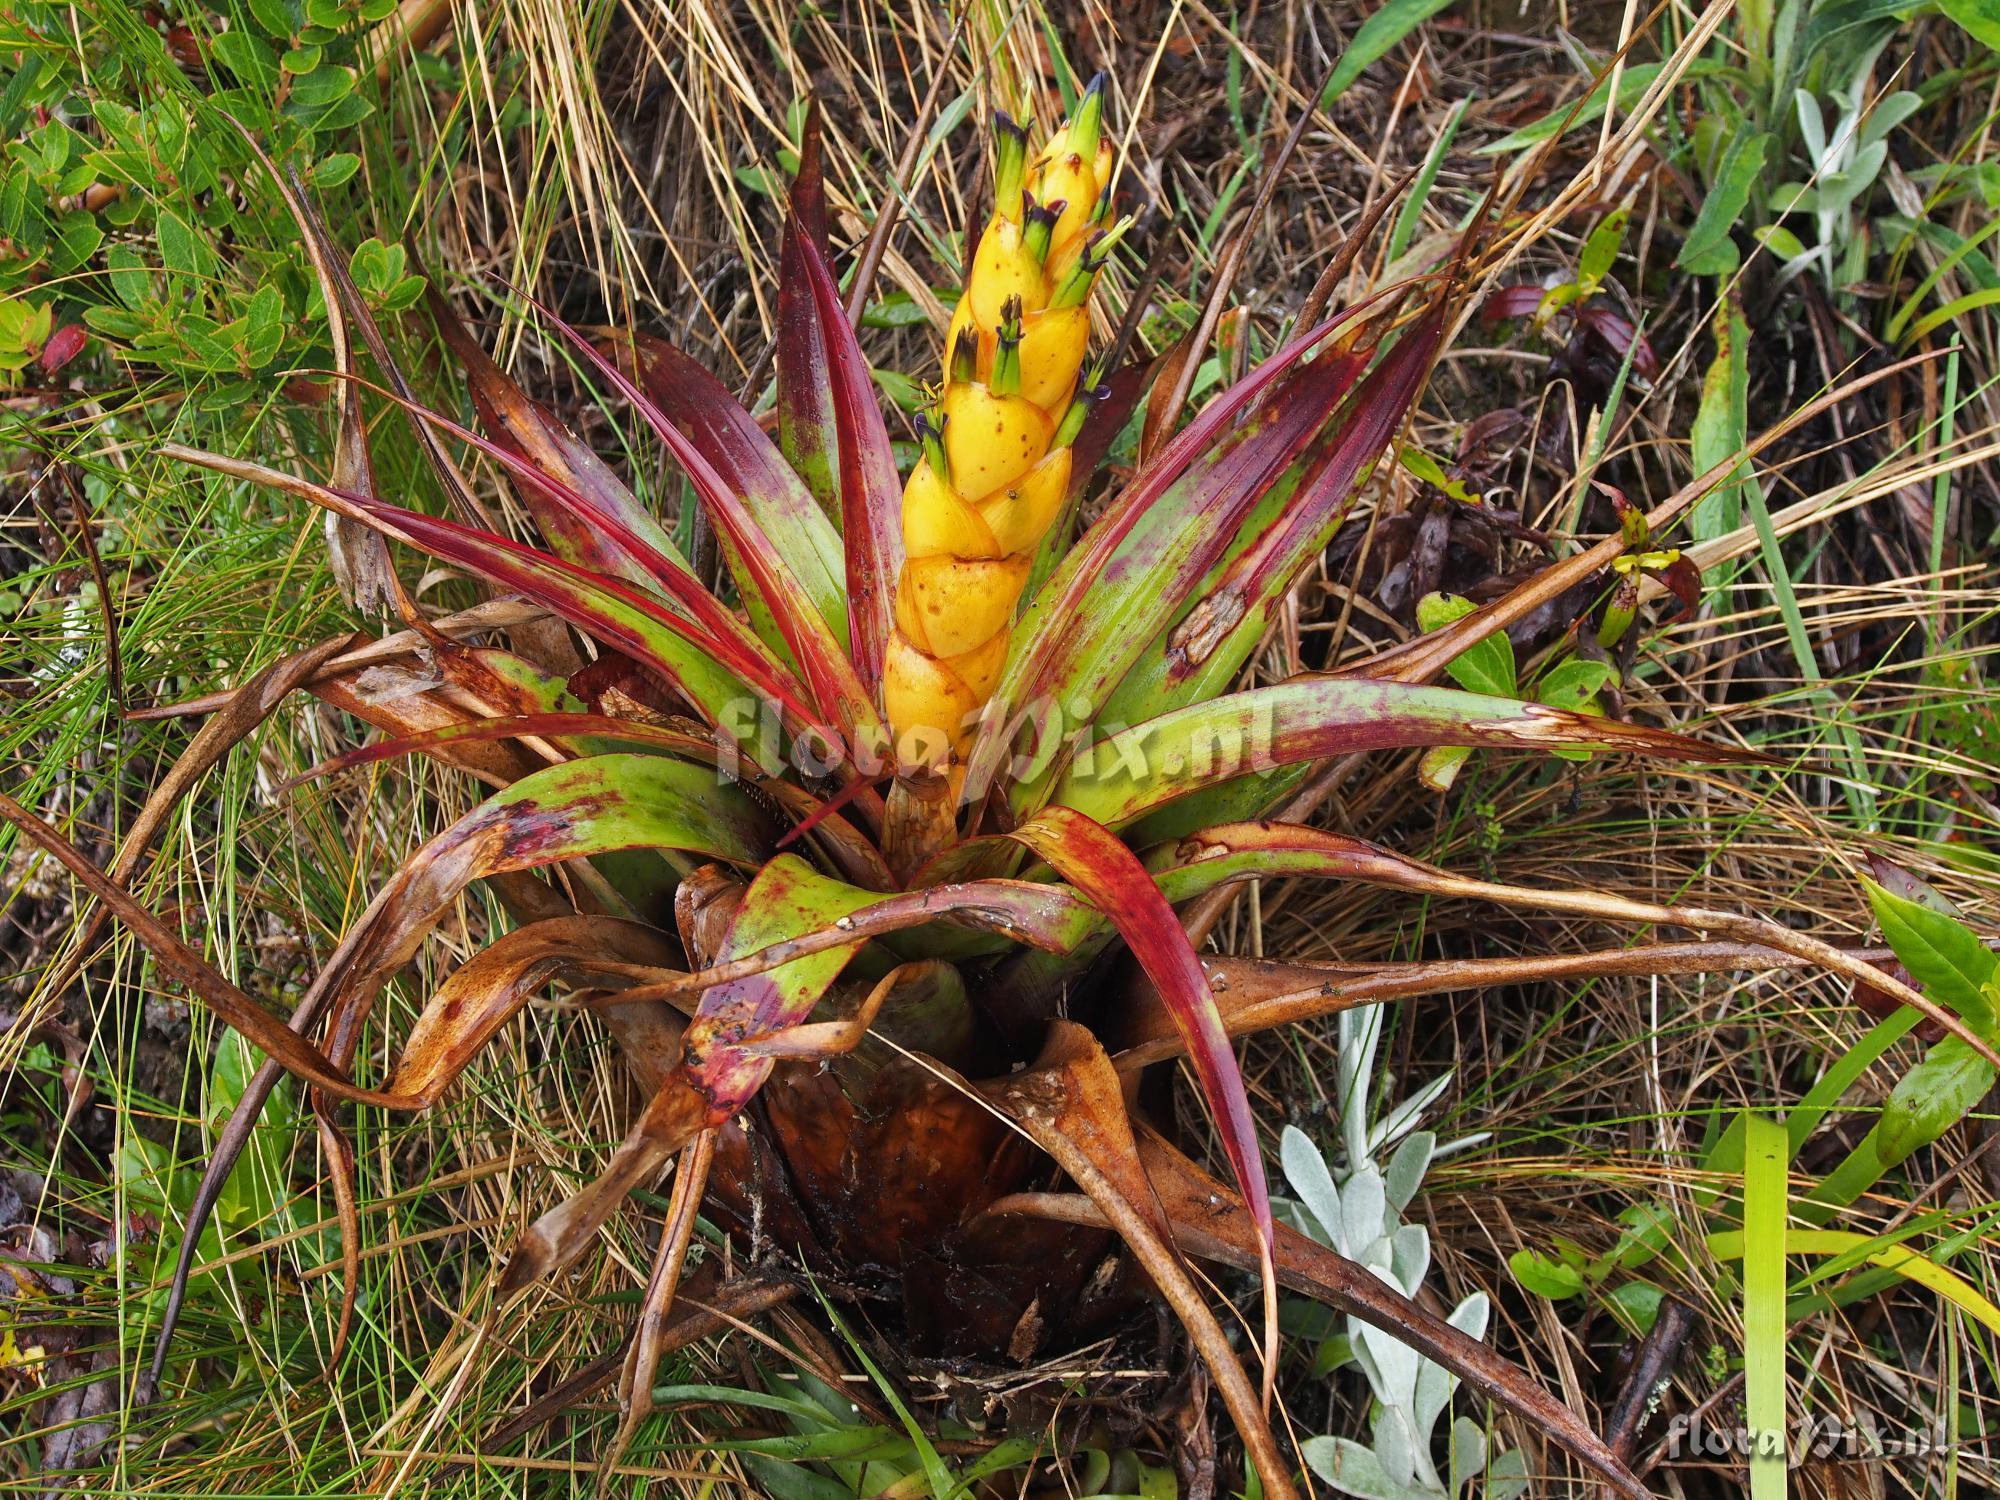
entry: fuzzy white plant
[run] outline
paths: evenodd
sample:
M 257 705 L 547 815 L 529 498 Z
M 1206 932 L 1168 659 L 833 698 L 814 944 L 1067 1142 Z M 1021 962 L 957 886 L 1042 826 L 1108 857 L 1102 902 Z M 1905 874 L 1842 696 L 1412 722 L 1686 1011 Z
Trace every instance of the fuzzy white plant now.
M 1766 230 L 1767 243 L 1786 258 L 1780 270 L 1781 282 L 1809 266 L 1815 268 L 1830 287 L 1840 287 L 1861 279 L 1867 260 L 1867 240 L 1855 216 L 1887 162 L 1887 136 L 1922 104 L 1919 94 L 1906 90 L 1892 91 L 1870 101 L 1868 91 L 1879 46 L 1862 59 L 1845 88 L 1833 90 L 1827 107 L 1807 89 L 1795 89 L 1793 102 L 1810 175 L 1807 182 L 1784 182 L 1773 193 L 1773 207 L 1780 213 L 1812 214 L 1818 242 L 1806 247 L 1784 230 Z
M 1487 1139 L 1483 1133 L 1439 1145 L 1435 1133 L 1416 1129 L 1424 1111 L 1450 1086 L 1449 1071 L 1378 1115 L 1373 1108 L 1375 1061 L 1381 1034 L 1381 1011 L 1370 1007 L 1340 1016 L 1337 1093 L 1344 1161 L 1338 1177 L 1306 1133 L 1288 1125 L 1281 1142 L 1281 1165 L 1296 1199 L 1279 1205 L 1294 1226 L 1366 1268 L 1411 1298 L 1418 1296 L 1431 1261 L 1428 1229 L 1401 1218 L 1433 1160 Z M 1341 1435 L 1310 1438 L 1302 1449 L 1309 1467 L 1338 1491 L 1365 1500 L 1452 1500 L 1470 1479 L 1483 1475 L 1489 1500 L 1512 1500 L 1526 1489 L 1525 1463 L 1519 1450 L 1490 1455 L 1486 1429 L 1466 1415 L 1453 1420 L 1443 1472 L 1433 1453 L 1433 1434 L 1459 1380 L 1388 1333 L 1353 1318 L 1348 1319 L 1348 1358 L 1363 1372 L 1374 1398 L 1369 1445 Z M 1474 1338 L 1483 1337 L 1491 1308 L 1485 1293 L 1474 1292 L 1450 1314 L 1450 1324 Z

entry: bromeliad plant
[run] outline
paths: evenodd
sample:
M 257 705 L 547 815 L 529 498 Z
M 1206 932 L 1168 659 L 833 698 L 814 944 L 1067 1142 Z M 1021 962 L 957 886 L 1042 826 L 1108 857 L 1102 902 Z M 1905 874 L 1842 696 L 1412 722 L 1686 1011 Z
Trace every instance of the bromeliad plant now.
M 1233 1036 L 1368 1002 L 1528 977 L 1521 961 L 1427 963 L 1365 973 L 1197 956 L 1201 903 L 1236 881 L 1295 874 L 1708 931 L 1709 941 L 1562 956 L 1564 974 L 1739 965 L 1745 952 L 1852 968 L 1852 961 L 1785 928 L 1732 916 L 1464 880 L 1352 838 L 1279 818 L 1312 767 L 1360 751 L 1424 746 L 1584 748 L 1688 761 L 1744 758 L 1663 730 L 1427 684 L 1451 654 L 1505 624 L 1505 601 L 1360 669 L 1229 690 L 1411 411 L 1448 325 L 1450 286 L 1395 289 L 1303 330 L 1157 449 L 1071 541 L 1077 499 L 1143 386 L 1131 371 L 1080 397 L 1089 285 L 1119 230 L 1104 225 L 1111 172 L 1095 91 L 1038 155 L 1001 122 L 995 207 L 952 327 L 943 388 L 906 486 L 831 268 L 817 146 L 808 139 L 782 240 L 775 438 L 687 355 L 649 338 L 561 333 L 673 454 L 714 532 L 727 578 L 713 589 L 609 466 L 505 377 L 434 293 L 438 330 L 467 371 L 481 433 L 417 407 L 310 206 L 294 201 L 326 291 L 344 389 L 338 464 L 325 484 L 220 454 L 175 448 L 176 457 L 322 506 L 343 580 L 403 613 L 401 633 L 302 652 L 239 687 L 171 780 L 173 796 L 296 686 L 384 731 L 321 771 L 420 752 L 484 778 L 494 795 L 410 856 L 341 941 L 287 1024 L 233 987 L 123 891 L 159 818 L 150 813 L 107 877 L 11 801 L 0 810 L 53 853 L 268 1060 L 216 1150 L 189 1243 L 281 1069 L 306 1081 L 349 1225 L 353 1171 L 339 1105 L 424 1110 L 536 992 L 561 979 L 613 1032 L 649 1100 L 597 1179 L 526 1230 L 498 1278 L 505 1302 L 575 1262 L 623 1201 L 678 1158 L 657 1260 L 623 1361 L 621 1449 L 649 1405 L 662 1351 L 717 1326 L 675 1299 L 697 1211 L 743 1235 L 757 1272 L 698 1299 L 742 1313 L 785 1293 L 768 1268 L 791 1263 L 898 1304 L 912 1349 L 1021 1363 L 1123 1325 L 1145 1294 L 1165 1297 L 1210 1370 L 1268 1494 L 1294 1493 L 1262 1400 L 1181 1256 L 1261 1271 L 1268 1316 L 1279 1279 L 1385 1331 L 1551 1435 L 1629 1495 L 1638 1484 L 1576 1417 L 1488 1350 L 1328 1248 L 1275 1224 Z M 467 885 L 489 881 L 520 923 L 454 972 L 425 1006 L 386 1080 L 353 1069 L 377 997 Z M 370 348 L 436 467 L 453 515 L 433 516 L 375 493 L 341 307 Z M 1236 1184 L 1213 1181 L 1130 1105 L 1142 1070 L 1180 1057 L 1194 1070 Z M 383 542 L 413 548 L 486 585 L 490 598 L 454 616 L 427 618 L 397 584 Z M 493 526 L 445 445 L 476 451 L 506 476 L 541 536 L 527 544 Z M 411 691 L 367 691 L 391 673 Z

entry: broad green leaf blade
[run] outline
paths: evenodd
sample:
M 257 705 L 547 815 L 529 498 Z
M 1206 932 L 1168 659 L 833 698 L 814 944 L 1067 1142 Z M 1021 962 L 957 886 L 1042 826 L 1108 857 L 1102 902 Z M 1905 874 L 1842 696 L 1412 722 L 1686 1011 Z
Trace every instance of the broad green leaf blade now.
M 1696 275 L 1725 275 L 1736 268 L 1741 256 L 1730 236 L 1761 177 L 1771 137 L 1765 132 L 1738 132 L 1726 147 L 1695 221 L 1674 264 Z
M 1746 1420 L 1753 1444 L 1750 1467 L 1753 1500 L 1783 1500 L 1787 1492 L 1785 1262 L 1787 1225 L 1789 1144 L 1784 1127 L 1764 1116 L 1745 1115 L 1744 1222 L 1744 1304 Z
M 1328 108 L 1357 80 L 1364 69 L 1382 57 L 1426 20 L 1447 6 L 1452 0 L 1384 0 L 1383 4 L 1363 22 L 1345 48 L 1319 99 L 1320 109 Z
M 1991 1034 L 2000 1002 L 2000 960 L 1947 905 L 1943 911 L 1921 898 L 1938 894 L 1907 875 L 1900 882 L 1910 894 L 1897 894 L 1884 883 L 1863 879 L 1870 903 L 1889 946 L 1927 996 L 1951 1008 L 1982 1034 Z
M 748 867 L 762 860 L 778 830 L 743 789 L 720 782 L 712 770 L 657 755 L 612 755 L 562 764 L 531 774 L 487 800 L 423 846 L 384 887 L 327 965 L 337 997 L 373 993 L 415 951 L 417 943 L 469 883 L 488 876 L 629 849 L 672 849 Z
M 1107 828 L 1068 808 L 1049 808 L 1008 835 L 1034 852 L 1103 912 L 1115 925 L 1173 1013 L 1249 1211 L 1267 1246 L 1274 1241 L 1269 1195 L 1245 1085 L 1201 964 L 1172 908 L 1138 859 Z
M 1697 412 L 1690 432 L 1691 460 L 1695 474 L 1703 474 L 1746 446 L 1748 426 L 1747 405 L 1748 384 L 1747 351 L 1750 331 L 1735 300 L 1726 296 L 1718 301 L 1713 327 L 1717 348 L 1704 378 Z M 1745 464 L 1711 494 L 1697 501 L 1689 517 L 1689 530 L 1697 542 L 1720 537 L 1743 523 L 1745 486 L 1756 483 Z
M 1119 732 L 1080 753 L 1058 782 L 1050 800 L 1116 828 L 1216 781 L 1353 751 L 1443 745 L 1624 751 L 1672 761 L 1729 763 L 1761 760 L 1754 752 L 1705 743 L 1665 730 L 1557 710 L 1544 705 L 1413 684 L 1310 675 L 1190 706 Z
M 818 952 L 706 989 L 685 1038 L 688 1074 L 709 1100 L 711 1118 L 716 1124 L 731 1117 L 753 1098 L 776 1064 L 772 1058 L 746 1050 L 740 1042 L 804 1022 L 865 939 L 843 935 L 843 940 Z M 877 895 L 818 874 L 798 856 L 782 855 L 765 865 L 745 893 L 718 956 L 725 961 L 744 957 L 775 944 L 807 934 L 837 931 L 855 910 L 875 900 Z

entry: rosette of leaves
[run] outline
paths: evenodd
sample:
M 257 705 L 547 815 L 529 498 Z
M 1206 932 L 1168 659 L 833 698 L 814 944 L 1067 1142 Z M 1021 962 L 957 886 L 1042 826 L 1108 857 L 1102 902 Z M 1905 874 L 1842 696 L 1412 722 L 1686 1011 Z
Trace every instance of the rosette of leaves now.
M 289 1019 L 248 998 L 125 892 L 158 810 L 105 875 L 16 803 L 0 807 L 143 939 L 159 964 L 268 1056 L 223 1134 L 189 1217 L 194 1236 L 281 1071 L 303 1080 L 349 1222 L 355 1198 L 342 1104 L 425 1110 L 535 994 L 562 983 L 615 1037 L 649 1101 L 593 1180 L 524 1232 L 497 1281 L 507 1303 L 583 1256 L 628 1195 L 673 1172 L 658 1256 L 625 1351 L 590 1368 L 619 1382 L 626 1420 L 607 1462 L 647 1412 L 661 1353 L 714 1327 L 699 1307 L 756 1308 L 787 1292 L 769 1265 L 819 1272 L 895 1311 L 911 1349 L 1018 1363 L 1124 1328 L 1150 1297 L 1164 1297 L 1211 1375 L 1269 1495 L 1295 1493 L 1263 1400 L 1183 1257 L 1255 1271 L 1265 1291 L 1267 1371 L 1279 1279 L 1395 1336 L 1571 1450 L 1627 1495 L 1643 1491 L 1582 1421 L 1491 1351 L 1337 1252 L 1274 1222 L 1248 1098 L 1229 1038 L 1366 1002 L 1523 978 L 1445 961 L 1367 973 L 1199 956 L 1186 908 L 1244 879 L 1292 876 L 1689 926 L 1840 968 L 1844 957 L 1774 923 L 1467 880 L 1360 840 L 1279 817 L 1314 766 L 1360 751 L 1438 746 L 1577 748 L 1697 762 L 1747 758 L 1666 730 L 1431 684 L 1446 659 L 1506 624 L 1507 601 L 1361 667 L 1231 691 L 1297 581 L 1314 566 L 1415 402 L 1450 321 L 1449 283 L 1394 288 L 1301 331 L 1167 439 L 1076 528 L 1074 503 L 1144 388 L 1143 370 L 1117 371 L 1073 443 L 1071 499 L 1020 602 L 990 701 L 949 776 L 896 760 L 880 698 L 902 542 L 895 453 L 833 271 L 816 138 L 807 130 L 783 239 L 776 347 L 776 439 L 692 358 L 646 336 L 557 330 L 673 456 L 720 543 L 722 582 L 698 577 L 655 508 L 503 373 L 433 290 L 430 308 L 469 381 L 478 432 L 416 403 L 339 251 L 295 198 L 334 324 L 336 365 L 350 375 L 349 319 L 435 466 L 448 516 L 397 503 L 376 492 L 357 380 L 343 381 L 338 462 L 324 480 L 182 447 L 173 456 L 321 507 L 335 522 L 335 561 L 361 596 L 401 612 L 400 628 L 367 645 L 343 638 L 273 665 L 237 689 L 160 796 L 166 804 L 288 692 L 301 688 L 382 732 L 320 770 L 423 754 L 482 778 L 493 795 L 410 856 L 346 933 Z M 377 998 L 467 886 L 485 880 L 519 919 L 430 995 L 387 1077 L 356 1072 Z M 1209 1177 L 1133 1105 L 1144 1070 L 1184 1059 L 1208 1106 L 1234 1185 Z M 399 585 L 388 543 L 480 580 L 489 597 L 455 615 L 427 616 Z M 678 1292 L 698 1212 L 740 1235 L 762 1271 L 733 1284 L 704 1264 L 693 1312 Z M 454 457 L 470 452 L 505 476 L 540 535 L 526 542 L 497 530 Z M 1568 974 L 1630 970 L 1647 948 L 1563 956 Z M 1726 940 L 1675 961 L 1736 965 Z

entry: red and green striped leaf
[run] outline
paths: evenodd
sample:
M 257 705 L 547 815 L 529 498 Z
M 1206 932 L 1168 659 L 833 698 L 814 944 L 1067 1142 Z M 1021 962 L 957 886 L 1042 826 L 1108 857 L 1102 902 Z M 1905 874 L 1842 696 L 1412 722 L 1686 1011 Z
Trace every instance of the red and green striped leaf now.
M 1302 451 L 1362 370 L 1362 355 L 1334 350 L 1302 369 L 1297 361 L 1335 326 L 1331 322 L 1301 337 L 1204 409 L 1118 497 L 1078 543 L 1021 617 L 1010 656 L 970 755 L 967 783 L 976 790 L 989 787 L 1010 751 L 1020 726 L 1009 722 L 1018 711 L 1054 704 L 1076 719 L 1093 715 L 1215 562 L 1257 500 Z M 1016 801 L 1017 811 L 1030 810 L 1039 800 L 1032 793 Z
M 490 439 L 552 481 L 554 488 L 524 481 L 516 489 L 551 551 L 564 559 L 648 588 L 663 568 L 689 574 L 686 562 L 666 533 L 603 461 L 508 377 L 490 357 L 436 290 L 427 288 L 428 304 L 442 339 L 466 372 L 475 409 Z M 630 539 L 629 544 L 592 522 L 594 514 L 616 519 Z M 576 496 L 583 504 L 566 503 L 564 496 Z
M 783 237 L 777 337 L 777 405 L 781 445 L 790 464 L 842 532 L 851 658 L 860 680 L 871 694 L 879 690 L 883 657 L 893 625 L 894 592 L 902 560 L 900 489 L 892 450 L 867 363 L 857 345 L 823 247 L 823 205 L 817 129 L 809 128 Z M 820 234 L 813 233 L 815 213 L 821 217 Z
M 874 740 L 880 733 L 870 691 L 864 688 L 818 605 L 734 485 L 713 467 L 706 455 L 615 362 L 607 358 L 580 332 L 542 308 L 545 316 L 652 426 L 687 474 L 725 546 L 744 599 L 775 628 L 782 645 L 803 676 L 819 712 L 838 726 L 844 737 Z
M 1311 675 L 1194 704 L 1110 735 L 1076 758 L 1055 785 L 1052 800 L 1114 827 L 1123 826 L 1178 798 L 1227 780 L 1299 762 L 1359 751 L 1451 745 L 1504 748 L 1572 748 L 1636 753 L 1677 762 L 1740 763 L 1765 759 L 1753 751 L 1701 741 L 1658 728 L 1554 709 L 1541 704 L 1414 684 Z
M 848 644 L 848 609 L 845 588 L 845 563 L 839 534 L 763 428 L 710 372 L 675 346 L 646 334 L 630 336 L 642 384 L 660 413 L 702 457 L 729 490 L 740 496 L 744 507 L 805 590 L 842 647 Z M 741 569 L 740 560 L 731 560 L 732 569 Z M 724 546 L 734 545 L 725 533 Z
M 1139 860 L 1105 826 L 1068 808 L 1050 807 L 1008 835 L 1043 859 L 1113 922 L 1174 1016 L 1245 1201 L 1268 1245 L 1273 1236 L 1267 1185 L 1245 1085 L 1202 965 L 1170 904 Z
M 1442 336 L 1443 313 L 1435 309 L 1407 332 L 1347 400 L 1340 414 L 1325 426 L 1303 456 L 1252 513 L 1228 551 L 1170 627 L 1149 644 L 1105 706 L 1102 717 L 1111 723 L 1132 723 L 1224 692 L 1270 630 L 1291 590 L 1333 540 L 1364 480 L 1408 415 Z

